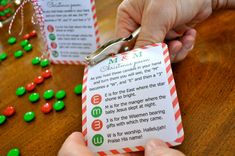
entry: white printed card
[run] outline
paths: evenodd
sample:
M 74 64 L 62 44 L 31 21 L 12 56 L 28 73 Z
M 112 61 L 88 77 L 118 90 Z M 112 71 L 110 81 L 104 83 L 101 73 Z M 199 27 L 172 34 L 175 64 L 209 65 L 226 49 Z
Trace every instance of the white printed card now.
M 148 46 L 112 56 L 94 66 L 85 67 L 83 84 L 82 115 L 83 133 L 89 148 L 100 155 L 124 153 L 135 151 L 143 151 L 146 143 L 149 139 L 158 138 L 163 140 L 170 146 L 174 146 L 182 143 L 184 136 L 178 100 L 168 50 L 166 44 L 153 44 Z
M 60 64 L 80 64 L 84 59 L 89 54 L 97 49 L 99 42 L 96 13 L 95 4 L 95 0 L 36 0 L 42 12 L 43 21 L 39 24 L 43 32 L 43 36 L 46 41 L 46 46 L 50 52 L 50 58 L 53 63 Z M 38 17 L 40 12 L 35 9 Z

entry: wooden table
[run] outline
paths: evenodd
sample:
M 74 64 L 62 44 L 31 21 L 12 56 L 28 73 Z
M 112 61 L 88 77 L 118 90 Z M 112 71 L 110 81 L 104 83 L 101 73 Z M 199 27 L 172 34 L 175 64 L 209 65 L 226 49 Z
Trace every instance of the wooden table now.
M 173 65 L 173 69 L 176 81 L 182 116 L 185 133 L 185 139 L 184 143 L 176 148 L 188 155 L 233 155 L 235 151 L 235 84 L 235 15 L 233 11 L 228 11 L 215 14 L 204 23 L 197 27 L 198 33 L 197 42 L 195 48 L 189 56 L 184 61 Z M 8 119 L 6 123 L 0 126 L 0 155 L 5 155 L 10 148 L 17 147 L 20 149 L 23 156 L 36 155 L 40 156 L 44 155 L 51 156 L 56 155 L 60 147 L 68 135 L 75 131 L 81 131 L 81 96 L 74 95 L 73 90 L 74 86 L 82 82 L 83 70 L 83 66 L 59 65 L 51 65 L 50 68 L 53 73 L 53 78 L 47 80 L 35 90 L 41 94 L 48 89 L 52 89 L 56 91 L 60 89 L 66 90 L 67 94 L 65 101 L 66 107 L 64 111 L 57 113 L 55 112 L 45 115 L 40 112 L 40 106 L 46 102 L 42 99 L 37 104 L 31 104 L 28 100 L 28 94 L 20 98 L 16 97 L 15 92 L 16 88 L 32 81 L 43 70 L 38 66 L 31 65 L 31 59 L 36 56 L 39 56 L 42 49 L 40 38 L 30 40 L 34 48 L 32 52 L 26 53 L 21 59 L 15 59 L 12 53 L 20 48 L 19 43 L 10 47 L 7 43 L 8 36 L 7 31 L 8 27 L 6 25 L 0 32 L 0 41 L 4 51 L 9 54 L 9 58 L 0 64 L 0 113 L 7 106 L 12 105 L 16 107 L 16 115 Z M 111 1 L 97 0 L 97 10 L 102 42 L 106 40 L 114 37 L 114 31 L 116 11 L 117 7 L 121 0 Z M 30 21 L 31 7 L 28 5 L 25 10 L 27 17 L 25 21 L 25 25 L 24 34 L 34 29 Z M 35 122 L 27 123 L 23 121 L 23 114 L 27 111 L 33 110 L 36 114 Z M 20 28 L 20 21 L 18 17 L 15 23 L 13 34 L 15 37 Z M 21 37 L 17 37 L 19 42 Z

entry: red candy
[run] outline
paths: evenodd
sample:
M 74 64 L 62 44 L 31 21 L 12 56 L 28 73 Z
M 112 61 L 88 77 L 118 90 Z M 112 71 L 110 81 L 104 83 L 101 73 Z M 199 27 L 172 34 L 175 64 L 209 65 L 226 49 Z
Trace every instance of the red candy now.
M 26 90 L 30 92 L 31 91 L 33 91 L 35 89 L 36 85 L 33 81 L 32 83 L 27 84 L 25 88 L 26 88 Z
M 52 111 L 52 105 L 49 103 L 44 104 L 41 108 L 41 111 L 45 114 L 46 114 Z
M 42 72 L 42 77 L 44 78 L 48 78 L 52 76 L 52 74 L 50 70 L 46 70 Z
M 44 79 L 42 76 L 39 76 L 34 79 L 34 83 L 39 84 L 43 83 Z
M 37 36 L 37 32 L 34 30 L 28 34 L 30 35 L 28 36 L 32 37 L 36 37 Z
M 0 11 L 3 11 L 4 9 L 4 7 L 2 6 L 0 6 Z
M 30 35 L 28 34 L 24 35 L 23 38 L 24 40 L 28 40 L 30 37 Z
M 5 109 L 3 112 L 3 116 L 4 115 L 8 117 L 10 117 L 14 115 L 15 113 L 15 108 L 13 106 L 9 106 L 6 108 Z

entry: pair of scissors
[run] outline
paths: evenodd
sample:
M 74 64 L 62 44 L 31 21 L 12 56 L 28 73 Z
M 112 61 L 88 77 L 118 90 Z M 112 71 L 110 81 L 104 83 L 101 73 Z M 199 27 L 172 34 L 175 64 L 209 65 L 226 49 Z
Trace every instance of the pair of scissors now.
M 97 50 L 86 57 L 85 56 L 85 61 L 90 65 L 92 66 L 100 62 L 111 55 L 116 54 L 120 52 L 125 52 L 123 51 L 131 50 L 130 47 L 131 46 L 130 43 L 136 39 L 141 29 L 140 27 L 136 30 L 126 38 L 121 38 L 113 40 L 110 41 L 106 43 L 99 48 Z M 125 44 L 125 48 L 124 46 Z

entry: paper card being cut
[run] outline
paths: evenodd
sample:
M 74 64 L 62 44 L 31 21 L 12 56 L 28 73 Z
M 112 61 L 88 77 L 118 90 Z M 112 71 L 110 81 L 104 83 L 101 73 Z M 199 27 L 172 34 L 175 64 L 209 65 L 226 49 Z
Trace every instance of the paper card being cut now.
M 82 108 L 82 115 L 83 132 L 87 144 L 90 149 L 100 155 L 124 153 L 135 151 L 143 151 L 146 143 L 149 139 L 158 138 L 163 140 L 170 146 L 174 146 L 182 143 L 184 135 L 175 84 L 171 67 L 168 49 L 166 44 L 154 44 L 149 46 L 122 53 L 108 58 L 96 65 L 86 67 L 84 73 Z
M 88 55 L 92 52 L 96 50 L 99 44 L 99 40 L 96 15 L 95 2 L 94 0 L 81 0 L 83 1 L 75 0 L 55 0 L 57 1 L 49 0 L 36 0 L 42 12 L 43 17 L 44 21 L 40 24 L 44 32 L 43 36 L 46 41 L 46 46 L 50 52 L 50 59 L 53 63 L 60 64 L 80 64 L 84 59 Z

